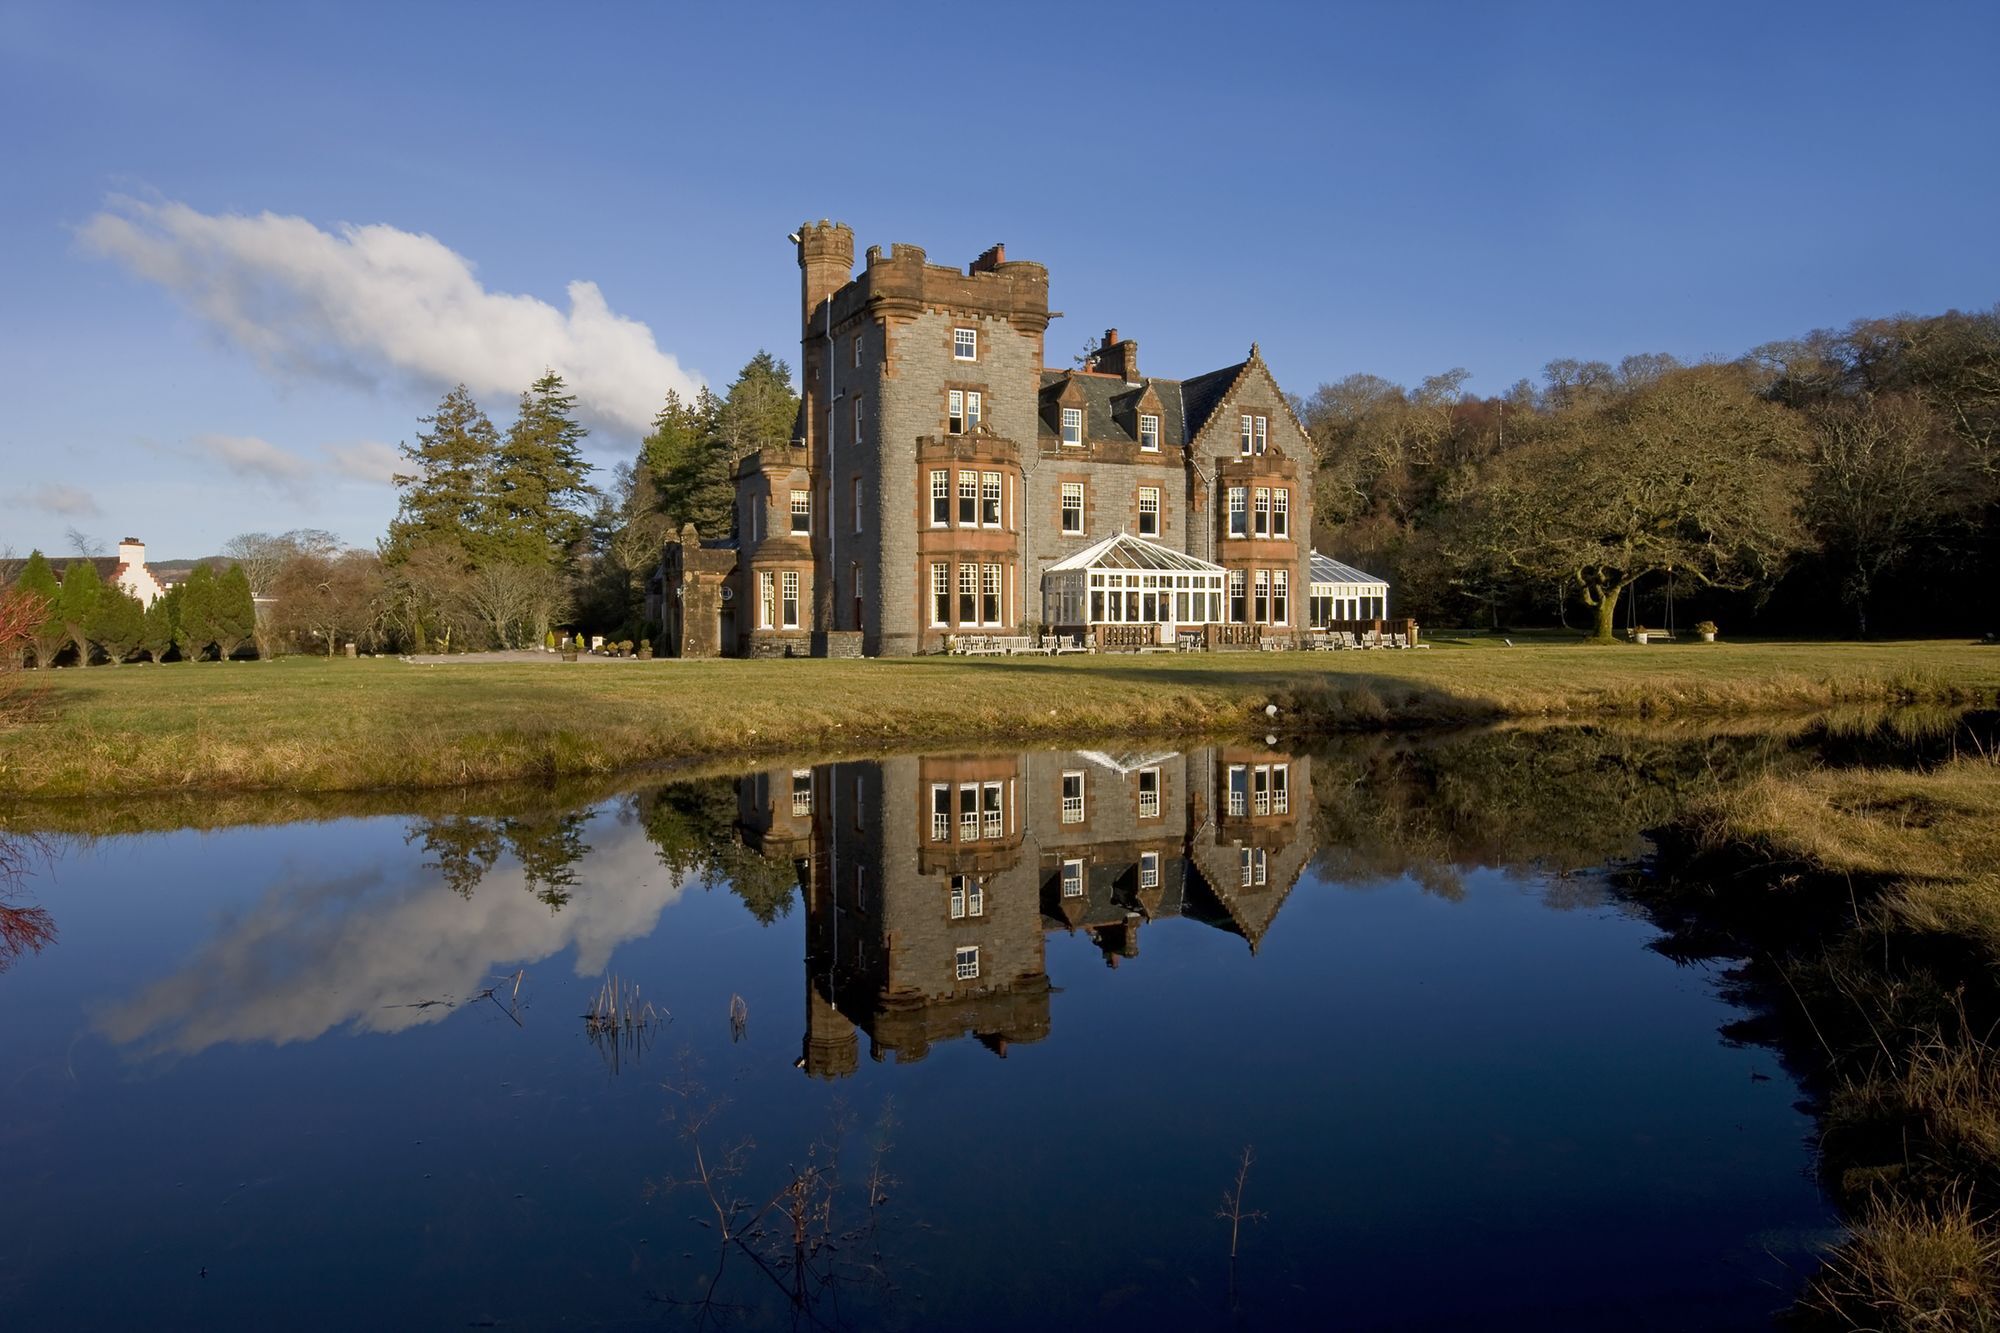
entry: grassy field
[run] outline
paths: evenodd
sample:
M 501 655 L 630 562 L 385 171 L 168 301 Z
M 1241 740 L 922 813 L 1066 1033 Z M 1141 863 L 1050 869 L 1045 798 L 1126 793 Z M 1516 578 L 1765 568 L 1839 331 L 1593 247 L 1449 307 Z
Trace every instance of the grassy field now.
M 2000 929 L 2000 755 L 1974 752 L 1926 770 L 1844 769 L 1762 778 L 1695 804 L 1669 836 L 1667 862 L 1679 866 L 1676 910 L 1705 932 L 1720 928 L 1734 938 L 1718 952 L 1746 958 L 1820 1091 L 1822 1175 L 1855 1219 L 1852 1233 L 1810 1285 L 1799 1310 L 1807 1327 L 1897 1330 L 2000 1329 Z
M 23 717 L 0 732 L 0 795 L 62 796 L 182 790 L 336 791 L 594 775 L 651 762 L 681 762 L 815 750 L 857 752 L 891 746 L 1258 732 L 1302 733 L 1450 725 L 1510 718 L 1706 717 L 1823 708 L 1842 703 L 1985 702 L 2000 684 L 2000 650 L 1954 643 L 1611 646 L 1535 643 L 1509 648 L 1470 638 L 1427 651 L 1064 658 L 530 663 L 288 659 L 267 663 L 133 665 L 26 674 Z

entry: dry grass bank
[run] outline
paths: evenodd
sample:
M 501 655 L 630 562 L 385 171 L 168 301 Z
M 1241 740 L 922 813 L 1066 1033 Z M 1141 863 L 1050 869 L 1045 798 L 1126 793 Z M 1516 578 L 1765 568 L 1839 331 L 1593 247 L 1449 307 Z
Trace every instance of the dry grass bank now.
M 1889 1330 L 2000 1330 L 2000 928 L 2000 755 L 1966 755 L 1925 771 L 1854 769 L 1762 778 L 1698 804 L 1684 817 L 1667 846 L 1682 866 L 1680 891 L 1708 901 L 1675 906 L 1732 932 L 1738 950 L 1754 957 L 1822 1091 L 1822 1173 L 1856 1220 L 1850 1236 L 1811 1283 L 1799 1310 L 1808 1326 Z
M 748 757 L 803 750 L 1276 730 L 1291 734 L 1447 725 L 1511 718 L 1691 717 L 1813 709 L 1853 703 L 1977 703 L 1996 697 L 2000 652 L 1963 644 L 1925 644 L 1444 647 L 1430 652 L 959 660 L 623 662 L 602 664 L 284 660 L 271 663 L 135 665 L 49 672 L 28 719 L 0 732 L 0 795 L 69 796 L 183 789 L 333 791 L 598 775 L 649 762 Z

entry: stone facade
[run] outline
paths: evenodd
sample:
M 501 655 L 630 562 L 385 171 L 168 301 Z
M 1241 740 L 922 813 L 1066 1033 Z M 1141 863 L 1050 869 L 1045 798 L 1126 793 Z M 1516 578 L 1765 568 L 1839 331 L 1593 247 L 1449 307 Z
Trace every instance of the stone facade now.
M 850 1075 L 858 1065 L 857 1029 L 868 1034 L 871 1059 L 921 1060 L 936 1043 L 971 1036 L 998 1053 L 1048 1035 L 1052 1020 L 1044 941 L 1054 931 L 1087 934 L 1111 968 L 1133 960 L 1153 923 L 1184 919 L 1239 935 L 1254 952 L 1312 856 L 1310 759 L 1253 747 L 1116 755 L 1099 752 L 909 757 L 753 774 L 738 782 L 745 842 L 799 864 L 807 914 L 806 1034 L 800 1067 L 820 1078 Z
M 792 448 L 764 450 L 739 464 L 733 616 L 721 615 L 716 637 L 725 653 L 794 656 L 855 641 L 866 656 L 939 651 L 958 632 L 1016 634 L 1047 627 L 1043 576 L 1051 564 L 1123 530 L 1240 573 L 1244 597 L 1225 608 L 1255 638 L 1296 635 L 1306 622 L 1312 503 L 1311 445 L 1254 345 L 1244 362 L 1183 381 L 1144 376 L 1136 342 L 1111 330 L 1081 369 L 1051 369 L 1045 362 L 1049 273 L 994 246 L 963 269 L 931 263 L 919 246 L 870 247 L 857 274 L 853 233 L 843 224 L 820 221 L 794 234 L 801 276 L 801 408 Z M 782 586 L 788 573 L 799 588 L 796 623 L 787 621 Z M 1244 496 L 1245 532 L 1231 534 L 1231 490 Z M 802 530 L 794 532 L 795 494 L 807 497 Z

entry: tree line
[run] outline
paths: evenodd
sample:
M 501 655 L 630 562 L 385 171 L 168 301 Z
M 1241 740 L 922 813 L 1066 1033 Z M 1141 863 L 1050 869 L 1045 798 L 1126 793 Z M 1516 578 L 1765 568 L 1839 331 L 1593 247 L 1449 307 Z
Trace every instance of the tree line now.
M 175 585 L 147 606 L 117 585 L 103 583 L 93 558 L 71 559 L 59 580 L 52 563 L 37 549 L 26 560 L 3 596 L 7 621 L 18 628 L 0 644 L 7 667 L 115 664 L 137 659 L 161 662 L 173 654 L 183 660 L 229 660 L 257 636 L 258 617 L 248 578 L 239 563 L 220 571 L 208 563 L 198 564 L 184 582 Z
M 1619 625 L 1710 616 L 1738 627 L 1793 632 L 1991 633 L 1997 626 L 1992 593 L 2000 556 L 2000 308 L 1982 312 L 1867 320 L 1760 347 L 1733 361 L 1685 365 L 1668 355 L 1636 355 L 1618 363 L 1558 359 L 1496 398 L 1465 395 L 1466 370 L 1453 369 L 1410 388 L 1367 374 L 1325 384 L 1295 404 L 1317 451 L 1315 545 L 1392 580 L 1399 609 L 1431 624 L 1562 624 L 1610 637 Z

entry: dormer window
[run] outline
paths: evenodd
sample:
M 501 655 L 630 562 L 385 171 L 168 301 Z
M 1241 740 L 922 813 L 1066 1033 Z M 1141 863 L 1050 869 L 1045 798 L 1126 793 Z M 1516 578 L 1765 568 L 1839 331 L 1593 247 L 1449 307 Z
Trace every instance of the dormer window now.
M 1063 408 L 1061 412 L 1061 443 L 1065 446 L 1081 446 L 1083 442 L 1083 414 L 1080 408 Z
M 953 355 L 955 360 L 972 361 L 977 360 L 977 334 L 974 328 L 954 328 Z
M 1142 414 L 1139 418 L 1139 442 L 1141 450 L 1155 453 L 1159 448 L 1159 416 L 1150 414 Z

